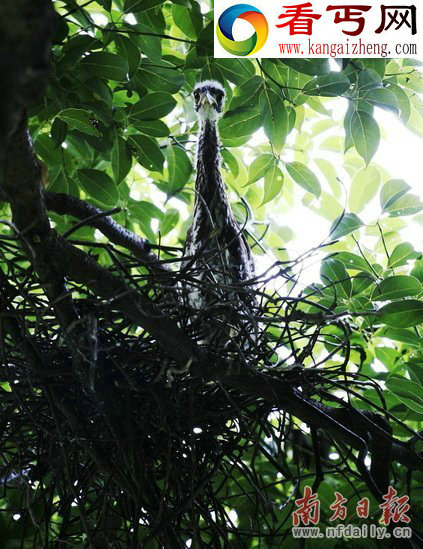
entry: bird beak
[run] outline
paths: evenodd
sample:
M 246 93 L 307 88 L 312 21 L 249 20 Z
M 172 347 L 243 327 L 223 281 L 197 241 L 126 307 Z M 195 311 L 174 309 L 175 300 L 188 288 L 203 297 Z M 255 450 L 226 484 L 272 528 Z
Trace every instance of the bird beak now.
M 217 107 L 217 104 L 215 99 L 209 92 L 205 92 L 202 96 L 200 101 L 202 106 L 207 106 L 205 105 Z

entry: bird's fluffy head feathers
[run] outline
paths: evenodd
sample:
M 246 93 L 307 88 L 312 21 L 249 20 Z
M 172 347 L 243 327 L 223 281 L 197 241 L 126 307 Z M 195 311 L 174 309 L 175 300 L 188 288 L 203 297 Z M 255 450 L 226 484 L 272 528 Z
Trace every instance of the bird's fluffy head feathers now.
M 218 119 L 222 112 L 224 103 L 225 93 L 223 86 L 219 82 L 211 80 L 207 80 L 197 84 L 193 92 L 195 104 L 195 109 L 202 120 L 214 120 Z

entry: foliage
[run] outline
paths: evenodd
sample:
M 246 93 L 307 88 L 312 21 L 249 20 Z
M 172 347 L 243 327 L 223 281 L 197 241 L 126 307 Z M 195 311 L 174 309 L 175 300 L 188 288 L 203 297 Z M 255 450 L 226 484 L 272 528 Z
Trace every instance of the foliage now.
M 306 368 L 342 372 L 349 383 L 330 386 L 335 397 L 348 395 L 350 405 L 366 412 L 378 406 L 391 420 L 394 436 L 403 441 L 421 429 L 423 418 L 423 351 L 420 340 L 423 321 L 423 261 L 415 243 L 402 242 L 401 231 L 411 219 L 421 224 L 423 203 L 402 179 L 394 179 L 373 160 L 383 133 L 374 115 L 380 107 L 400 119 L 414 134 L 422 135 L 422 79 L 415 62 L 404 60 L 364 59 L 334 60 L 213 59 L 213 12 L 194 0 L 159 2 L 155 0 L 102 0 L 94 1 L 61 0 L 55 3 L 57 18 L 49 85 L 44 98 L 30 108 L 30 128 L 37 154 L 47 168 L 46 190 L 69 194 L 105 209 L 121 208 L 113 217 L 121 224 L 162 247 L 162 258 L 174 260 L 183 244 L 193 203 L 195 144 L 198 127 L 190 96 L 196 82 L 211 78 L 223 83 L 227 94 L 225 114 L 220 121 L 224 178 L 228 184 L 236 218 L 245 225 L 259 265 L 286 266 L 283 291 L 288 297 L 282 311 L 304 321 L 277 364 L 291 367 L 299 362 Z M 299 433 L 306 425 L 293 417 L 288 430 L 285 419 L 265 408 L 260 426 L 231 424 L 230 429 L 240 431 L 238 444 L 245 464 L 253 464 L 260 478 L 245 474 L 241 460 L 232 472 L 228 460 L 226 485 L 221 471 L 213 481 L 220 486 L 217 501 L 210 504 L 220 525 L 233 521 L 224 534 L 234 547 L 271 547 L 289 535 L 292 498 L 313 481 L 312 448 L 291 451 L 282 436 L 284 429 Z M 295 227 L 280 226 L 281 214 L 298 207 L 303 217 L 311 210 L 331 222 L 330 234 L 320 248 L 298 259 L 286 250 Z M 328 509 L 335 489 L 353 501 L 369 492 L 361 480 L 353 488 L 345 476 L 326 473 L 318 492 Z M 396 488 L 400 494 L 410 493 L 417 527 L 423 504 L 419 487 L 423 472 L 414 473 L 408 488 L 407 470 L 393 463 Z M 106 240 L 92 227 L 82 224 L 71 236 L 80 244 L 97 241 L 96 255 L 100 264 L 125 271 L 102 244 Z M 321 261 L 320 279 L 298 291 L 300 270 L 312 262 Z M 254 483 L 265 486 L 270 503 L 260 516 L 264 528 L 248 521 L 259 505 Z M 340 471 L 344 464 L 353 479 L 357 474 L 350 461 L 343 462 L 332 446 L 332 453 L 325 456 L 325 467 Z M 17 518 L 4 534 L 3 547 L 17 547 L 22 533 Z M 336 151 L 351 181 L 342 183 L 324 151 Z M 50 213 L 57 230 L 61 235 L 74 226 L 71 217 Z M 268 326 L 273 341 L 287 341 L 283 322 Z M 1 504 L 17 512 L 24 503 L 10 491 Z M 204 529 L 203 546 L 217 546 L 204 524 L 204 512 L 196 536 Z M 314 336 L 311 319 L 331 318 Z M 77 532 L 83 522 L 94 518 L 74 515 L 69 519 Z M 48 529 L 59 532 L 60 505 Z M 341 104 L 344 109 L 340 121 L 332 120 L 332 109 Z M 60 500 L 51 478 L 44 489 Z M 277 435 L 266 437 L 265 416 Z M 298 455 L 311 474 L 301 475 Z M 377 519 L 377 503 L 372 500 L 372 521 Z M 1 385 L 6 398 L 11 389 L 6 381 Z M 271 297 L 276 288 L 270 284 L 265 292 Z M 250 530 L 261 533 L 246 541 Z M 5 263 L 10 250 L 1 251 Z M 305 298 L 290 303 L 289 296 Z M 379 208 L 367 209 L 379 199 Z M 182 540 L 192 539 L 185 530 Z

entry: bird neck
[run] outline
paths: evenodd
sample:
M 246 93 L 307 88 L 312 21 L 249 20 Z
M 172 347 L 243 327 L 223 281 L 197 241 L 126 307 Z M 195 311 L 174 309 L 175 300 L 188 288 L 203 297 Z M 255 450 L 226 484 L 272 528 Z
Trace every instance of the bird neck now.
M 226 203 L 227 201 L 225 185 L 222 180 L 220 172 L 221 157 L 220 154 L 220 145 L 217 126 L 217 121 L 205 120 L 201 122 L 201 130 L 199 138 L 197 156 L 196 191 L 196 206 L 200 208 L 202 202 L 212 214 L 216 202 Z

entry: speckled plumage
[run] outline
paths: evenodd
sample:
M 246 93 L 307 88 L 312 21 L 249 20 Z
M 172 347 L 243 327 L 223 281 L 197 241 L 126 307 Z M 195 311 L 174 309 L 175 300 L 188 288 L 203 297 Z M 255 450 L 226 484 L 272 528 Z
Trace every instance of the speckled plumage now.
M 254 263 L 249 245 L 233 215 L 227 194 L 226 187 L 222 179 L 220 168 L 221 163 L 217 121 L 223 105 L 223 89 L 219 84 L 208 81 L 196 86 L 196 109 L 200 116 L 200 132 L 197 150 L 196 180 L 195 189 L 196 193 L 192 224 L 187 234 L 185 246 L 186 265 L 190 257 L 199 255 L 192 267 L 198 268 L 197 278 L 203 280 L 205 276 L 212 284 L 225 285 L 232 285 L 249 280 L 255 276 Z M 195 309 L 201 309 L 215 303 L 216 299 L 210 292 L 205 292 L 191 287 L 188 296 L 188 304 Z M 232 302 L 235 295 L 243 301 L 248 301 L 244 286 L 244 292 L 231 289 L 226 292 L 222 291 L 218 294 Z M 207 109 L 201 102 L 206 93 L 212 98 L 217 98 L 215 103 Z

